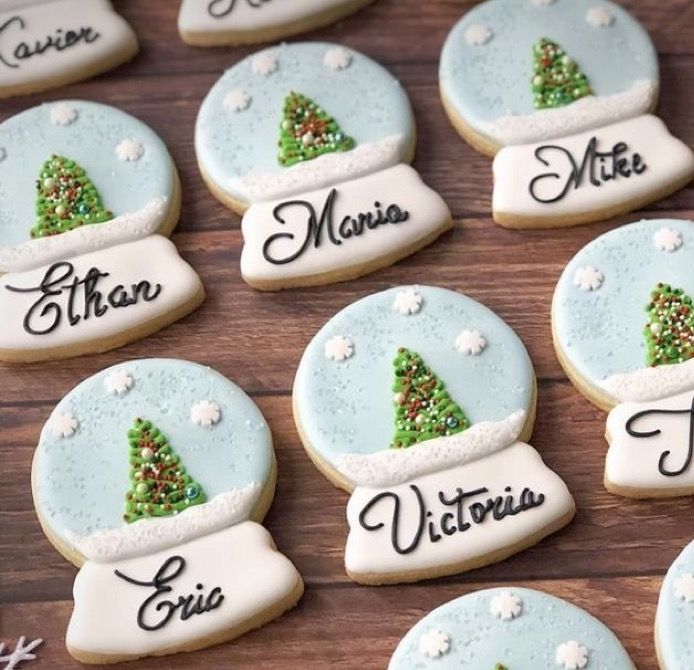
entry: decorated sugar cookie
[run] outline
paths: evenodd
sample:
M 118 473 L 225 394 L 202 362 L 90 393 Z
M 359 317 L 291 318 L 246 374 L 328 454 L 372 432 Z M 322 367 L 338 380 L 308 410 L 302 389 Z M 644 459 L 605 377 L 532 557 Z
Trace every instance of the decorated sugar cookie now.
M 215 196 L 236 212 L 245 212 L 242 224 L 244 243 L 240 266 L 243 277 L 254 288 L 266 290 L 328 283 L 358 276 L 390 264 L 424 246 L 452 225 L 450 211 L 439 195 L 425 185 L 409 163 L 413 157 L 416 131 L 412 111 L 406 94 L 396 79 L 376 62 L 346 47 L 324 43 L 299 43 L 268 48 L 239 62 L 224 74 L 203 102 L 196 125 L 196 152 L 202 175 Z
M 109 0 L 6 0 L 0 3 L 0 97 L 29 94 L 79 81 L 111 69 L 133 58 L 138 50 L 137 38 L 128 23 L 115 12 Z
M 80 566 L 73 589 L 75 605 L 66 636 L 68 651 L 81 662 L 103 663 L 195 649 L 230 640 L 281 615 L 298 601 L 304 587 L 296 568 L 277 550 L 268 532 L 260 524 L 273 499 L 276 471 L 270 431 L 259 409 L 238 387 L 214 370 L 189 362 L 170 359 L 144 359 L 116 365 L 85 380 L 59 402 L 43 428 L 32 469 L 33 498 L 41 524 L 50 542 L 69 560 Z
M 374 0 L 182 0 L 178 23 L 179 31 L 183 40 L 189 44 L 199 46 L 237 45 L 277 40 L 284 37 L 311 30 L 336 21 L 369 4 Z
M 603 409 L 610 409 L 606 433 L 610 446 L 606 461 L 605 482 L 609 491 L 633 497 L 670 496 L 694 493 L 693 445 L 691 431 L 694 402 L 694 320 L 692 309 L 694 252 L 694 225 L 689 221 L 667 219 L 643 221 L 623 226 L 601 236 L 584 247 L 568 264 L 556 288 L 552 311 L 554 342 L 559 359 L 571 380 L 588 399 Z
M 0 274 L 0 311 L 3 327 L 0 331 L 0 360 L 25 361 L 68 356 L 111 348 L 148 334 L 187 314 L 201 302 L 205 294 L 198 276 L 179 256 L 173 244 L 164 238 L 175 227 L 180 211 L 180 186 L 176 169 L 164 143 L 148 126 L 115 108 L 87 101 L 67 100 L 36 106 L 0 124 L 0 208 Z
M 478 670 L 536 670 L 540 668 L 563 670 L 636 670 L 629 655 L 612 631 L 592 615 L 567 601 L 539 591 L 517 587 L 503 587 L 474 592 L 444 604 L 428 614 L 409 630 L 396 649 L 388 666 L 388 670 L 450 670 L 469 667 Z
M 454 126 L 474 148 L 495 158 L 493 205 L 494 221 L 507 227 L 541 227 L 570 225 L 608 218 L 631 211 L 666 196 L 687 184 L 694 175 L 694 155 L 687 146 L 671 135 L 662 121 L 652 114 L 658 104 L 659 82 L 657 56 L 648 34 L 626 10 L 609 0 L 492 0 L 473 7 L 451 31 L 443 49 L 440 67 L 440 84 L 443 103 Z
M 563 481 L 546 466 L 535 449 L 524 442 L 531 434 L 535 412 L 535 380 L 532 364 L 520 339 L 498 316 L 472 299 L 448 290 L 426 286 L 397 287 L 360 300 L 339 312 L 318 332 L 305 351 L 296 376 L 293 398 L 295 421 L 306 450 L 316 465 L 333 483 L 352 493 L 347 509 L 349 528 L 345 559 L 347 574 L 356 581 L 370 585 L 411 581 L 461 572 L 508 557 L 566 525 L 574 516 L 574 502 Z

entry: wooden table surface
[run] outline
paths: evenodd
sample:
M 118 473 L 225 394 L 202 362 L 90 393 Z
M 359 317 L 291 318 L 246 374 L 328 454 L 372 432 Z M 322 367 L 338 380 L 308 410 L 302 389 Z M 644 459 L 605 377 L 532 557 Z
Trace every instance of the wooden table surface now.
M 0 367 L 0 640 L 12 645 L 20 635 L 45 638 L 38 659 L 25 667 L 60 669 L 80 667 L 68 655 L 62 642 L 72 607 L 71 588 L 75 570 L 45 540 L 34 513 L 30 491 L 30 464 L 40 429 L 56 402 L 83 378 L 119 361 L 150 356 L 174 356 L 212 366 L 249 391 L 267 418 L 275 436 L 279 473 L 276 501 L 265 522 L 282 551 L 294 561 L 306 581 L 306 593 L 296 610 L 235 642 L 196 653 L 143 661 L 126 667 L 161 668 L 384 669 L 399 639 L 428 611 L 457 596 L 492 585 L 522 585 L 544 589 L 584 607 L 607 623 L 621 638 L 640 670 L 657 670 L 651 631 L 663 572 L 694 535 L 692 498 L 659 502 L 631 501 L 609 495 L 602 486 L 605 416 L 577 393 L 561 372 L 551 345 L 549 309 L 554 285 L 567 260 L 588 241 L 617 224 L 649 216 L 694 216 L 693 187 L 621 220 L 563 230 L 516 232 L 497 228 L 490 218 L 491 160 L 476 154 L 458 137 L 444 115 L 437 92 L 438 54 L 448 31 L 461 13 L 461 6 L 434 0 L 380 0 L 359 14 L 307 37 L 342 42 L 379 60 L 400 79 L 412 98 L 420 136 L 415 164 L 427 182 L 442 194 L 453 210 L 455 227 L 430 247 L 391 268 L 349 283 L 282 294 L 258 294 L 239 278 L 239 259 L 242 243 L 238 217 L 216 202 L 205 188 L 196 168 L 192 130 L 201 100 L 222 72 L 253 48 L 192 49 L 181 42 L 176 31 L 177 1 L 117 0 L 116 5 L 139 33 L 142 52 L 133 62 L 96 79 L 38 96 L 0 102 L 0 120 L 45 100 L 73 97 L 108 102 L 148 122 L 167 142 L 183 177 L 183 211 L 174 241 L 205 282 L 209 298 L 199 310 L 153 337 L 106 354 L 26 367 Z M 458 576 L 413 585 L 373 588 L 354 585 L 343 571 L 346 494 L 333 488 L 307 459 L 292 422 L 290 391 L 299 357 L 316 330 L 337 311 L 358 298 L 395 284 L 425 282 L 462 291 L 492 308 L 518 332 L 530 351 L 539 379 L 538 416 L 532 441 L 552 468 L 564 478 L 576 499 L 579 514 L 568 528 L 503 563 Z M 651 33 L 661 58 L 662 86 L 660 113 L 674 133 L 694 146 L 694 7 L 691 0 L 624 0 Z

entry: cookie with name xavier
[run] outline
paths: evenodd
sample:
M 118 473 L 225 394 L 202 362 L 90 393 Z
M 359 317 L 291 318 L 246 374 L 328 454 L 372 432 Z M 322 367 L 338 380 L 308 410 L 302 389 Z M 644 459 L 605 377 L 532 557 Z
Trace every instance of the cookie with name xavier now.
M 149 127 L 120 110 L 93 102 L 69 100 L 36 106 L 0 124 L 0 206 L 3 213 L 0 229 L 0 360 L 12 362 L 28 362 L 108 350 L 152 333 L 191 312 L 204 298 L 204 289 L 194 270 L 180 258 L 174 245 L 167 238 L 177 223 L 180 211 L 180 186 L 177 171 L 164 143 Z
M 74 610 L 67 626 L 66 642 L 69 653 L 82 663 L 107 663 L 192 650 L 231 640 L 276 618 L 296 604 L 303 591 L 303 581 L 292 563 L 278 551 L 268 531 L 260 524 L 273 500 L 276 472 L 271 433 L 259 409 L 241 389 L 214 370 L 186 361 L 170 359 L 141 359 L 112 366 L 83 381 L 58 403 L 42 430 L 32 469 L 32 489 L 37 514 L 47 538 L 63 556 L 80 568 L 73 586 Z
M 345 554 L 346 573 L 357 582 L 373 585 L 417 580 L 458 573 L 501 560 L 536 543 L 572 520 L 576 505 L 563 481 L 545 465 L 537 451 L 525 442 L 531 434 L 535 417 L 536 389 L 533 366 L 520 339 L 496 314 L 468 297 L 439 287 L 398 287 L 366 297 L 340 311 L 315 336 L 304 353 L 294 383 L 293 401 L 295 422 L 308 455 L 329 480 L 352 494 L 347 506 L 349 530 Z
M 244 246 L 241 257 L 241 270 L 244 280 L 259 291 L 324 284 L 360 276 L 391 264 L 429 244 L 452 225 L 451 213 L 441 197 L 426 185 L 409 164 L 414 154 L 416 136 L 415 123 L 408 97 L 396 79 L 378 64 L 358 52 L 337 45 L 317 42 L 285 44 L 252 55 L 231 67 L 211 90 L 202 105 L 197 119 L 195 145 L 199 167 L 211 192 L 232 210 L 243 214 L 242 227 Z
M 625 9 L 608 0 L 490 0 L 469 11 L 451 31 L 443 49 L 440 67 L 440 87 L 443 104 L 455 128 L 475 149 L 494 157 L 493 215 L 496 222 L 507 227 L 549 227 L 573 225 L 620 215 L 666 197 L 687 184 L 694 175 L 694 155 L 689 147 L 671 135 L 662 120 L 655 116 L 660 86 L 657 55 L 647 32 Z

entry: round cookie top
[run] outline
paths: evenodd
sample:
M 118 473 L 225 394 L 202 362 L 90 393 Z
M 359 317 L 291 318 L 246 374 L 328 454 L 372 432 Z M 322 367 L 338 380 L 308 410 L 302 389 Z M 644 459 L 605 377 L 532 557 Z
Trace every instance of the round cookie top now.
M 452 29 L 443 48 L 440 65 L 440 83 L 446 103 L 472 130 L 499 145 L 528 143 L 600 126 L 649 111 L 657 100 L 659 77 L 657 55 L 648 35 L 638 22 L 622 7 L 608 0 L 490 0 L 471 9 Z M 553 43 L 562 51 L 552 50 L 543 40 Z M 573 78 L 574 85 L 566 87 L 567 78 Z
M 264 486 L 269 482 L 273 468 L 272 438 L 268 426 L 256 405 L 240 388 L 214 370 L 194 363 L 172 359 L 142 359 L 119 364 L 104 370 L 83 381 L 58 403 L 42 430 L 31 474 L 36 510 L 49 536 L 64 553 L 99 560 L 122 558 L 165 548 L 247 519 L 259 503 Z M 158 499 L 155 492 L 164 491 L 164 499 Z
M 691 221 L 660 219 L 628 224 L 603 234 L 580 250 L 565 268 L 555 290 L 552 312 L 555 341 L 562 357 L 579 377 L 587 383 L 595 393 L 613 404 L 617 401 L 653 400 L 694 387 L 694 337 L 690 295 L 694 294 L 692 271 L 694 264 L 694 231 Z
M 306 445 L 348 485 L 358 482 L 371 468 L 380 470 L 378 476 L 400 481 L 405 473 L 410 476 L 451 466 L 451 459 L 465 459 L 465 451 L 484 448 L 472 437 L 478 433 L 487 448 L 505 448 L 526 428 L 534 409 L 534 371 L 526 349 L 514 331 L 492 311 L 468 297 L 452 291 L 428 286 L 396 287 L 361 299 L 345 308 L 328 321 L 307 346 L 297 372 L 294 389 L 295 418 Z M 437 446 L 451 437 L 456 440 L 469 435 L 474 443 L 456 444 L 448 455 Z M 416 369 L 427 377 L 412 373 L 412 384 L 404 378 Z M 502 443 L 493 446 L 496 429 Z
M 434 610 L 418 622 L 400 642 L 389 664 L 389 670 L 432 669 L 444 670 L 469 667 L 481 670 L 536 670 L 540 668 L 555 668 L 567 670 L 588 669 L 634 670 L 634 665 L 616 636 L 601 622 L 585 611 L 559 598 L 531 589 L 510 587 L 488 589 L 465 595 Z
M 199 163 L 208 182 L 232 200 L 246 204 L 309 191 L 409 160 L 413 151 L 415 136 L 414 120 L 408 98 L 398 81 L 380 65 L 358 52 L 335 44 L 315 42 L 276 45 L 247 57 L 230 68 L 212 88 L 202 104 L 196 124 L 195 145 Z

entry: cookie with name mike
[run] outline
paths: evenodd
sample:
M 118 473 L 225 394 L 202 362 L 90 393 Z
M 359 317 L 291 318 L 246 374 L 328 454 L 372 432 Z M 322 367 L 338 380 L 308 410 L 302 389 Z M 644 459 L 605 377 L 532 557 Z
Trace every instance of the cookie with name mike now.
M 140 359 L 110 367 L 81 382 L 58 403 L 42 430 L 32 468 L 32 489 L 36 511 L 47 538 L 64 557 L 79 567 L 73 589 L 74 609 L 67 628 L 66 643 L 69 653 L 80 662 L 99 664 L 194 650 L 231 640 L 274 619 L 295 605 L 303 593 L 303 581 L 293 564 L 278 551 L 268 531 L 260 524 L 275 496 L 276 467 L 270 430 L 259 409 L 239 387 L 211 368 L 176 359 Z
M 659 200 L 684 187 L 694 176 L 694 155 L 689 147 L 671 134 L 663 121 L 654 115 L 659 96 L 660 78 L 656 51 L 646 31 L 628 11 L 609 0 L 489 0 L 470 10 L 451 31 L 443 48 L 440 66 L 440 88 L 444 107 L 455 128 L 475 149 L 494 158 L 493 217 L 499 225 L 516 228 L 566 226 L 618 216 Z
M 212 88 L 200 108 L 196 126 L 195 143 L 198 163 L 205 182 L 217 199 L 242 216 L 243 247 L 240 270 L 245 281 L 259 291 L 325 284 L 350 279 L 385 267 L 429 244 L 452 225 L 451 213 L 442 198 L 425 184 L 410 164 L 414 155 L 416 137 L 415 122 L 407 95 L 397 80 L 380 65 L 356 51 L 334 44 L 316 42 L 284 44 L 264 50 L 235 63 Z
M 499 561 L 530 546 L 569 523 L 575 514 L 574 501 L 563 481 L 545 465 L 537 451 L 527 443 L 535 420 L 536 386 L 532 363 L 520 339 L 504 321 L 484 306 L 459 293 L 430 286 L 402 286 L 371 295 L 342 309 L 319 331 L 307 347 L 297 371 L 293 394 L 294 417 L 302 442 L 315 465 L 334 484 L 352 494 L 347 506 L 349 533 L 345 553 L 346 572 L 355 582 L 374 585 L 413 581 L 458 573 Z

